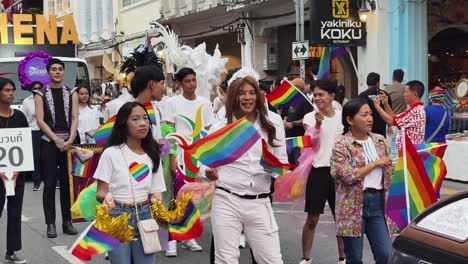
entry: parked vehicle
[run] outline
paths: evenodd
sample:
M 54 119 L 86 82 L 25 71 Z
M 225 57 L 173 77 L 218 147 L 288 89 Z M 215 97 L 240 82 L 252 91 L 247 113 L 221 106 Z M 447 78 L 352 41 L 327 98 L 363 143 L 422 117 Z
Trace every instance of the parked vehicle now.
M 468 263 L 468 190 L 449 197 L 438 202 L 430 207 L 413 220 L 393 242 L 394 251 L 388 264 L 464 264 Z

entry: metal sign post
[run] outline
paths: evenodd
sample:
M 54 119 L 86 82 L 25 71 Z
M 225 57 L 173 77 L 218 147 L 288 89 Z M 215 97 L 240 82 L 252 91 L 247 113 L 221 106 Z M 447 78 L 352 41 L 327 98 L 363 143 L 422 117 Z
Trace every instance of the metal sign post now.
M 300 78 L 305 79 L 305 59 L 309 59 L 309 46 L 308 41 L 304 42 L 304 0 L 294 0 L 295 4 L 296 12 L 296 39 L 299 41 L 293 43 L 293 60 L 300 60 Z

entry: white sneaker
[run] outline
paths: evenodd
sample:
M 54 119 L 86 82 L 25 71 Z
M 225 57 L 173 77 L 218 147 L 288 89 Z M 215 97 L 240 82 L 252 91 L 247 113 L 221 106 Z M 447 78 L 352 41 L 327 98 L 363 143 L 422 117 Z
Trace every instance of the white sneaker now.
M 303 259 L 298 263 L 301 264 L 312 264 L 312 260 L 311 259 L 307 260 Z
M 177 255 L 177 241 L 173 240 L 171 241 L 169 241 L 167 247 L 165 254 L 166 257 L 176 257 Z
M 239 243 L 239 247 L 241 248 L 245 248 L 246 246 L 246 238 L 244 234 L 241 234 Z
M 187 250 L 196 252 L 201 251 L 203 250 L 201 246 L 197 243 L 195 239 L 190 239 L 192 240 L 184 241 L 182 243 L 182 248 L 187 249 Z
M 338 264 L 346 264 L 346 260 L 340 260 L 342 261 L 338 261 Z

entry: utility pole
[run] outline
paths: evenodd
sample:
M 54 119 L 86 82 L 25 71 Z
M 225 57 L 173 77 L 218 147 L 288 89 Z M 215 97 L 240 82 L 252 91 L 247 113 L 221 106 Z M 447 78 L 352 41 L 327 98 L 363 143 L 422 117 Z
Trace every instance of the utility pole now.
M 296 41 L 304 41 L 304 0 L 294 0 L 295 4 L 296 16 Z M 300 79 L 301 77 L 304 81 L 305 79 L 305 61 L 304 59 L 300 59 Z M 309 48 L 308 46 L 307 49 Z

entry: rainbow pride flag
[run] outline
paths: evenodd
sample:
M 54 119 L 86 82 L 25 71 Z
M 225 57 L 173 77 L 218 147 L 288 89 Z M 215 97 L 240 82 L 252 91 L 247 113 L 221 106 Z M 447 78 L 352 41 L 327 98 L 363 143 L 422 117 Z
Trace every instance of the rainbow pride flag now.
M 303 100 L 307 100 L 303 94 L 292 84 L 288 80 L 284 80 L 279 87 L 278 87 L 266 96 L 268 100 L 272 106 L 278 109 L 283 109 L 291 105 L 299 103 Z
M 442 158 L 427 152 L 421 152 L 423 153 L 419 153 L 419 155 L 424 163 L 424 167 L 425 167 L 428 175 L 433 186 L 435 192 L 438 193 L 440 190 L 442 183 L 445 178 L 447 174 L 447 169 L 445 163 Z
M 109 137 L 111 136 L 113 127 L 114 127 L 115 121 L 117 116 L 116 115 L 112 117 L 97 130 L 94 134 L 94 138 L 97 146 L 104 146 L 106 143 Z
M 195 142 L 189 146 L 185 145 L 182 145 L 183 150 L 196 160 L 209 167 L 214 168 L 234 162 L 236 160 L 254 145 L 260 137 L 255 127 L 245 117 L 230 124 Z
M 294 148 L 308 148 L 312 147 L 312 140 L 310 136 L 297 136 L 299 137 L 286 138 L 286 144 L 287 152 L 290 153 L 292 152 Z
M 72 175 L 76 177 L 87 178 L 93 177 L 92 176 L 92 175 L 97 165 L 92 158 L 88 160 L 85 162 L 81 162 L 81 161 L 77 155 L 74 155 L 72 159 Z
M 70 249 L 71 254 L 81 260 L 86 261 L 90 261 L 94 255 L 102 254 L 113 250 L 120 246 L 120 241 L 113 237 L 105 233 L 94 227 L 94 221 L 83 233 L 77 240 L 74 244 Z
M 114 115 L 95 132 L 93 137 L 97 146 L 104 146 L 109 138 L 110 138 L 115 122 L 117 116 L 115 115 Z M 156 118 L 155 111 L 153 107 L 151 102 L 148 102 L 144 104 L 146 110 L 148 114 L 149 119 L 152 124 L 156 124 Z
M 183 218 L 179 221 L 175 223 L 169 224 L 168 229 L 169 229 L 170 237 L 174 240 L 184 241 L 197 238 L 201 236 L 203 232 L 203 225 L 200 218 L 201 215 L 199 210 L 195 206 L 191 200 L 187 206 L 187 207 Z
M 267 142 L 263 139 L 262 140 L 262 158 L 260 163 L 264 168 L 266 170 L 277 174 L 282 176 L 289 172 L 289 170 L 290 170 L 296 167 L 296 165 L 287 163 L 283 163 L 280 161 L 269 151 Z
M 418 214 L 437 201 L 436 192 L 426 169 L 426 165 L 418 154 L 416 148 L 406 134 L 405 139 L 406 153 L 400 153 L 390 188 L 386 206 L 386 215 L 390 217 L 401 230 L 408 225 L 408 220 L 414 219 Z M 407 175 L 407 192 L 405 189 L 405 171 Z M 404 164 L 404 156 L 406 156 L 406 171 Z M 429 163 L 433 159 L 427 159 Z M 409 201 L 407 202 L 407 197 Z
M 415 146 L 418 152 L 419 152 L 423 151 L 434 155 L 442 159 L 444 155 L 447 148 L 447 144 L 445 143 L 427 143 L 423 144 L 416 144 Z
M 345 54 L 347 52 L 345 47 L 325 47 L 322 52 L 322 54 L 319 66 L 319 70 L 317 75 L 317 79 L 320 80 L 324 79 L 329 80 L 330 80 L 331 76 L 331 61 L 336 58 L 340 57 Z

